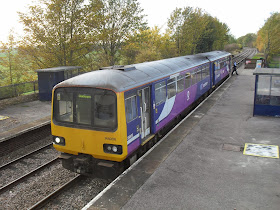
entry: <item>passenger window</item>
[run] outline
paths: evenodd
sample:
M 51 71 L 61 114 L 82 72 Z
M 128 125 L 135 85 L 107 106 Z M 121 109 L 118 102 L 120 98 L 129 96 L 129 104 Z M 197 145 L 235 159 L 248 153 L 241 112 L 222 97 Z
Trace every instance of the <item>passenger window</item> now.
M 177 92 L 179 93 L 183 91 L 184 89 L 184 75 L 179 75 L 177 78 Z
M 191 74 L 190 73 L 186 73 L 185 78 L 185 89 L 189 88 L 191 85 Z
M 205 67 L 207 66 L 203 67 L 202 72 L 202 79 L 204 79 L 209 75 L 207 67 Z
M 130 122 L 137 118 L 137 106 L 136 95 L 130 97 L 126 99 L 125 100 L 125 104 L 126 116 L 126 120 L 128 124 Z
M 197 83 L 201 81 L 201 68 L 197 69 L 196 68 L 194 77 L 195 79 L 195 83 Z
M 166 82 L 164 81 L 160 82 L 155 84 L 155 100 L 156 106 L 160 105 L 161 103 L 165 102 L 166 96 Z
M 167 89 L 168 99 L 171 98 L 176 95 L 176 78 L 172 78 L 171 80 L 170 78 L 167 82 Z

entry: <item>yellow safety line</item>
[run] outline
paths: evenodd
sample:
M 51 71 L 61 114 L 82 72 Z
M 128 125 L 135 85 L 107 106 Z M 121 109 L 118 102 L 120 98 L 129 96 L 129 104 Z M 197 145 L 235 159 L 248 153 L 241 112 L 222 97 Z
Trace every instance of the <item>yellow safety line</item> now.
M 260 144 L 246 143 L 245 142 L 245 146 L 243 152 L 244 155 L 256 156 L 260 157 L 275 158 L 279 158 L 279 146 L 277 145 L 272 145 Z M 277 149 L 277 157 L 265 156 L 251 154 L 247 154 L 245 153 L 247 148 L 247 145 L 255 145 L 270 146 L 278 148 Z
M 0 120 L 4 120 L 9 118 L 10 117 L 0 115 Z

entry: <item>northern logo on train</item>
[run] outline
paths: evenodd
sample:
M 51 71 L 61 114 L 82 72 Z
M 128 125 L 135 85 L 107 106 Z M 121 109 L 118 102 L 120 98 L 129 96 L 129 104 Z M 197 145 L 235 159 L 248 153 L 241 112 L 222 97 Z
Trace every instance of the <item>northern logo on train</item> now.
M 201 90 L 207 86 L 208 84 L 208 82 L 204 82 L 206 83 L 202 83 L 200 86 L 200 90 Z
M 187 101 L 190 100 L 190 93 L 191 92 L 187 91 Z

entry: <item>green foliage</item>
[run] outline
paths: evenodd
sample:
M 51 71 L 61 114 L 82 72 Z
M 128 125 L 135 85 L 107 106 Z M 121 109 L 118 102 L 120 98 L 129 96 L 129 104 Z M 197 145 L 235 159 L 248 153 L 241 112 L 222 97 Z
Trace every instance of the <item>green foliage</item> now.
M 92 0 L 88 7 L 89 11 L 88 21 L 86 23 L 91 37 L 97 38 L 99 45 L 100 49 L 102 49 L 101 57 L 103 61 L 100 61 L 105 65 L 113 65 L 120 60 L 119 51 L 127 38 L 133 33 L 145 29 L 147 24 L 144 20 L 144 15 L 142 15 L 143 10 L 140 8 L 140 4 L 135 0 Z
M 251 58 L 253 59 L 257 59 L 264 58 L 264 54 L 263 53 L 259 53 L 255 55 Z
M 28 56 L 28 59 L 32 60 L 32 68 L 37 69 L 51 67 L 55 66 L 78 65 L 84 64 L 86 59 L 85 56 L 89 51 L 90 46 L 87 37 L 86 31 L 84 26 L 86 17 L 84 8 L 85 10 L 84 0 L 39 0 L 40 5 L 30 6 L 28 14 L 19 13 L 20 19 L 23 24 L 26 35 L 21 43 L 20 51 Z
M 176 50 L 175 43 L 171 41 L 171 37 L 169 31 L 162 35 L 160 33 L 160 28 L 156 27 L 152 29 L 142 30 L 138 32 L 134 32 L 131 36 L 129 36 L 121 50 L 123 58 L 123 62 L 127 64 L 137 63 L 142 62 L 157 60 L 165 58 L 168 58 L 176 56 Z
M 250 34 L 246 34 L 245 36 L 240 37 L 237 39 L 237 43 L 241 44 L 244 47 L 252 47 L 252 48 L 256 46 L 256 43 L 257 35 L 253 33 L 248 33 Z
M 208 51 L 214 50 L 223 49 L 225 44 L 228 42 L 228 34 L 229 30 L 226 24 L 220 23 L 217 19 L 212 17 L 207 14 L 203 13 L 201 9 L 194 9 L 190 7 L 175 9 L 172 13 L 168 21 L 168 25 L 169 29 L 173 32 L 172 36 L 176 43 L 177 49 L 179 55 L 192 54 Z
M 280 32 L 280 13 L 273 13 L 268 19 L 262 28 L 258 31 L 257 38 L 257 47 L 259 51 L 264 52 L 265 57 L 266 61 L 267 61 L 273 57 L 273 55 L 275 55 L 280 54 L 280 38 L 279 40 Z

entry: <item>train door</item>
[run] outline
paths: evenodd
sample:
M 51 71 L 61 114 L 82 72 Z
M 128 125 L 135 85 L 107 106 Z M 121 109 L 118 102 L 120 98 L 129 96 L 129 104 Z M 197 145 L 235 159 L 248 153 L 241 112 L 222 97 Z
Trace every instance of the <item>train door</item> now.
M 215 84 L 215 62 L 213 62 L 212 65 L 212 71 L 211 76 L 212 86 L 216 85 Z
M 141 138 L 142 140 L 150 134 L 151 130 L 151 122 L 150 124 L 151 118 L 150 120 L 151 112 L 150 91 L 150 87 L 146 87 L 138 91 L 138 93 L 140 104 L 140 109 L 141 127 Z

